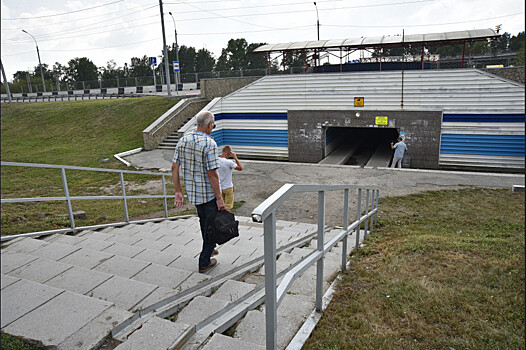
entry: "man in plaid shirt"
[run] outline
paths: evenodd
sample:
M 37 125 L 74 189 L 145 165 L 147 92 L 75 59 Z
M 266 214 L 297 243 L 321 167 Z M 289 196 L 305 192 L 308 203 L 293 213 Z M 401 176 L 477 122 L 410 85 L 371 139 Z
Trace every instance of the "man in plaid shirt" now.
M 205 240 L 206 224 L 206 218 L 219 210 L 225 209 L 225 204 L 221 194 L 218 175 L 216 170 L 219 166 L 216 142 L 211 138 L 210 134 L 215 126 L 213 113 L 207 111 L 202 111 L 196 115 L 197 130 L 187 133 L 178 141 L 173 159 L 172 170 L 173 181 L 175 189 L 175 205 L 178 209 L 183 207 L 184 200 L 180 180 L 179 169 L 182 168 L 183 177 L 188 200 L 196 207 L 200 222 L 203 241 L 202 250 L 199 257 L 199 273 L 205 273 L 218 263 L 211 256 L 219 253 L 215 249 L 215 243 L 210 243 Z

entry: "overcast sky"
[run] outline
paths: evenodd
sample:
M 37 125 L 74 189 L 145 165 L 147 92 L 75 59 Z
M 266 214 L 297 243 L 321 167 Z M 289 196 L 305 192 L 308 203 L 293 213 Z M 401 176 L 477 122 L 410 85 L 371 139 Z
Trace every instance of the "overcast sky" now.
M 113 58 L 119 67 L 130 62 L 130 57 L 159 56 L 162 50 L 162 33 L 158 0 L 45 0 L 1 0 L 1 57 L 9 81 L 17 70 L 32 70 L 38 63 L 34 40 L 21 29 L 33 34 L 38 43 L 42 63 L 48 64 L 51 69 L 56 61 L 66 66 L 69 60 L 76 57 L 87 57 L 100 68 Z M 524 0 L 321 0 L 317 2 L 320 25 L 320 39 L 338 39 L 401 34 L 403 29 L 408 34 L 418 34 L 489 28 L 502 24 L 502 30 L 515 35 L 524 29 Z M 230 38 L 245 38 L 248 43 L 275 43 L 317 40 L 316 22 L 317 14 L 313 1 L 285 0 L 163 0 L 167 44 L 171 45 L 175 40 L 174 23 L 168 12 L 172 12 L 176 23 L 178 44 L 209 49 L 217 59 Z

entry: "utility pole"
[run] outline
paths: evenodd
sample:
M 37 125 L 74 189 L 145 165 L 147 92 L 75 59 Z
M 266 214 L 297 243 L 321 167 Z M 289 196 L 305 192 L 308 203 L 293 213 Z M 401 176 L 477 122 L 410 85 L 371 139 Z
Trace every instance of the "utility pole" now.
M 167 50 L 165 33 L 164 20 L 163 7 L 162 0 L 159 0 L 161 18 L 162 30 L 163 40 L 164 60 L 165 68 L 166 80 L 168 95 L 172 96 L 171 95 L 170 78 L 169 72 L 168 57 Z
M 318 10 L 316 2 L 314 2 L 315 8 L 316 8 L 317 18 L 317 38 L 318 42 L 320 39 L 320 35 L 319 30 L 320 26 L 319 21 L 319 17 Z M 320 58 L 320 54 L 318 51 L 318 65 L 319 67 L 321 63 Z
M 10 103 L 12 102 L 12 98 L 9 87 L 8 80 L 7 82 L 5 71 L 2 62 L 0 58 L 0 64 L 3 78 L 4 82 L 4 83 L 8 97 Z

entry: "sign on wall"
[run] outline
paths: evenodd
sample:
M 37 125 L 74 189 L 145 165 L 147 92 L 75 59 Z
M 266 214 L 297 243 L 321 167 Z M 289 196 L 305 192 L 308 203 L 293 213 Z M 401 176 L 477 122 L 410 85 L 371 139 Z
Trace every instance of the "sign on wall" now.
M 363 107 L 364 105 L 364 97 L 355 97 L 354 100 L 354 106 L 357 107 Z
M 375 125 L 388 125 L 388 117 L 386 116 L 376 116 L 375 119 Z

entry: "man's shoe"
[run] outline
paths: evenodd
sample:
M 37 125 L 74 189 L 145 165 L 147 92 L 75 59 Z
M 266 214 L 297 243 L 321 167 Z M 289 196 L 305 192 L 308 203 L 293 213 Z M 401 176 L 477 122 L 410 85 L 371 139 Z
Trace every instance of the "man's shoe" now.
M 212 258 L 210 261 L 210 264 L 204 267 L 199 267 L 199 273 L 204 273 L 210 270 L 217 265 L 217 260 Z
M 216 249 L 214 249 L 212 253 L 212 256 L 215 256 L 219 254 L 219 251 Z

